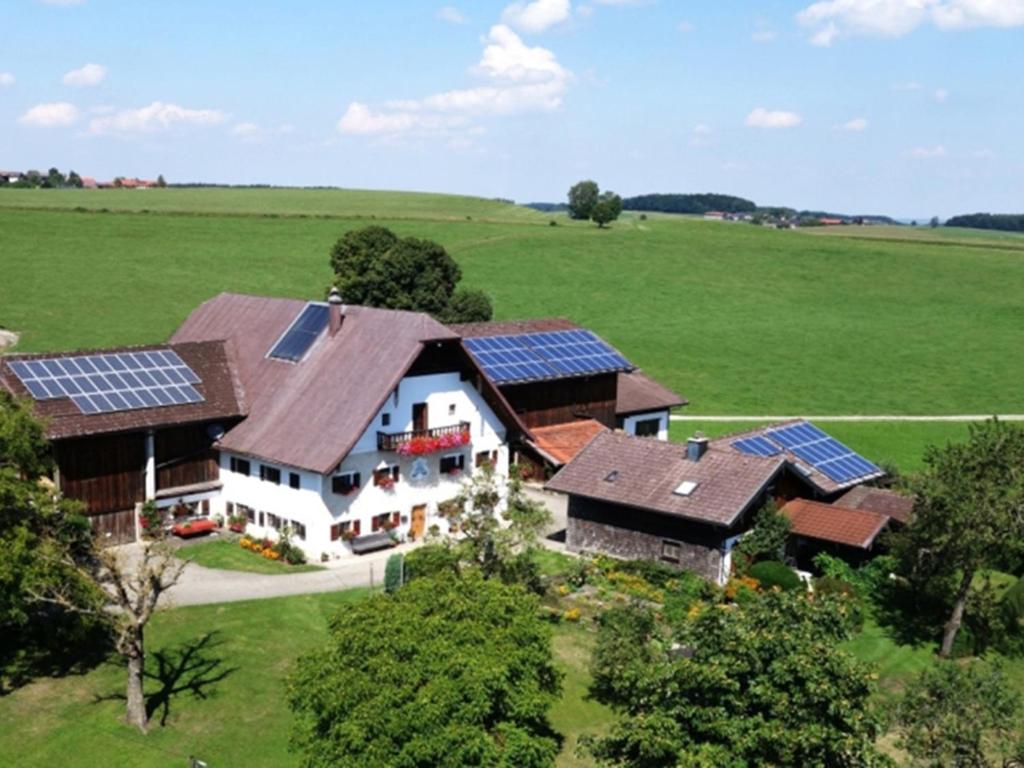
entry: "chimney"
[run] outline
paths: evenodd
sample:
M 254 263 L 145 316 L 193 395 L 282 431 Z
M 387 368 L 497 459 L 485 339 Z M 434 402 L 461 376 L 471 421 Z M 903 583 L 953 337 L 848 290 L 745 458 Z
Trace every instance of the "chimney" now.
M 699 431 L 692 437 L 687 440 L 686 455 L 687 460 L 694 462 L 698 462 L 708 449 L 708 439 Z
M 328 299 L 329 313 L 329 332 L 330 336 L 334 337 L 341 327 L 343 320 L 343 308 L 342 297 L 337 287 L 332 287 L 330 291 Z

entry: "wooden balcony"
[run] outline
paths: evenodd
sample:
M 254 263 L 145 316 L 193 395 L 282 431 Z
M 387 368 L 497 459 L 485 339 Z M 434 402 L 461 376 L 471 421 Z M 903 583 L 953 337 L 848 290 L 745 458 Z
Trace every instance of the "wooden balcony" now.
M 384 452 L 398 452 L 400 447 L 412 443 L 417 440 L 425 441 L 430 440 L 446 441 L 455 438 L 461 438 L 468 435 L 470 431 L 470 422 L 461 422 L 454 425 L 423 430 L 416 430 L 398 433 L 377 432 L 377 439 L 378 450 Z M 468 440 L 449 446 L 441 446 L 440 450 L 447 447 L 455 447 L 465 444 Z

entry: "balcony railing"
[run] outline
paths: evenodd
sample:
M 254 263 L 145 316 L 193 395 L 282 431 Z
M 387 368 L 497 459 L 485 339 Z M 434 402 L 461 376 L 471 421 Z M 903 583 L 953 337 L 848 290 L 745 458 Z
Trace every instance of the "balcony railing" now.
M 442 450 L 459 447 L 469 443 L 470 429 L 470 422 L 461 422 L 454 425 L 423 430 L 416 430 L 399 433 L 377 432 L 378 451 L 392 452 L 416 454 L 431 453 Z

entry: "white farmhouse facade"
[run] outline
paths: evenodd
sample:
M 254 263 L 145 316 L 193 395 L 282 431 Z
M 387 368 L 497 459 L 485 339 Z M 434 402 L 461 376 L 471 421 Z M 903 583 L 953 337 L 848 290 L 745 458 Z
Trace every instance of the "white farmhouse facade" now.
M 221 454 L 220 475 L 223 486 L 216 509 L 224 515 L 243 514 L 250 520 L 246 530 L 254 535 L 275 538 L 283 526 L 290 526 L 293 541 L 311 558 L 351 556 L 351 539 L 386 530 L 399 539 L 419 538 L 432 529 L 447 534 L 449 524 L 440 507 L 458 495 L 462 482 L 484 462 L 490 463 L 499 475 L 508 476 L 507 429 L 477 390 L 455 372 L 404 377 L 360 437 L 354 448 L 331 474 L 320 474 L 226 451 Z M 401 449 L 417 436 L 428 439 L 432 436 L 453 435 L 452 445 L 415 456 Z M 414 424 L 414 411 L 426 414 L 424 423 Z

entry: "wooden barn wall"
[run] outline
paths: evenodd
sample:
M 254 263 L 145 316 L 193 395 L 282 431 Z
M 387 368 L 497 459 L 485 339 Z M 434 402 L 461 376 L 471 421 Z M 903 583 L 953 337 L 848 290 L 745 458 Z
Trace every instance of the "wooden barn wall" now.
M 157 490 L 216 480 L 219 476 L 217 452 L 210 448 L 211 443 L 205 423 L 160 430 L 155 434 L 155 454 L 157 470 Z
M 139 433 L 124 435 L 104 436 L 61 441 L 56 446 L 56 457 L 60 471 L 61 487 L 64 494 L 85 504 L 87 515 L 97 515 L 134 509 L 134 505 L 144 499 L 144 476 L 145 454 L 144 435 Z
M 545 426 L 570 422 L 578 418 L 587 417 L 592 418 L 613 429 L 616 425 L 616 398 L 617 374 L 613 373 L 593 377 L 529 383 L 502 387 L 503 394 L 528 428 Z

